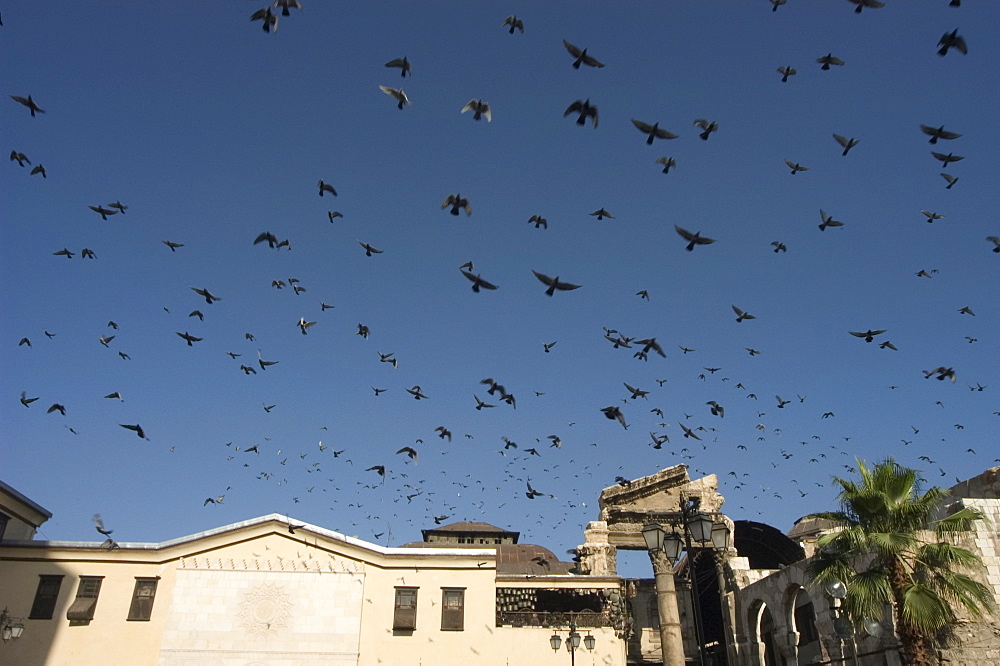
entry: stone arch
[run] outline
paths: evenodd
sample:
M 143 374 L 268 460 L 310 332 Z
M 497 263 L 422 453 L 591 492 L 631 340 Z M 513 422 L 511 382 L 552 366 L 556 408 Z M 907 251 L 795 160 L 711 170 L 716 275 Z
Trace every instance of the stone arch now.
M 761 602 L 760 614 L 758 624 L 757 639 L 761 647 L 760 653 L 761 657 L 760 663 L 764 666 L 779 666 L 782 662 L 778 649 L 776 637 L 776 626 L 773 615 L 766 603 Z
M 765 614 L 770 618 L 770 613 L 763 599 L 755 599 L 747 605 L 746 616 L 747 640 L 745 644 L 750 659 L 749 663 L 755 666 L 775 666 L 776 662 L 773 659 L 773 648 L 770 652 L 773 661 L 767 661 L 768 655 L 768 643 L 763 639 L 769 630 L 764 625 Z M 773 646 L 773 639 L 770 644 Z
M 792 581 L 783 592 L 781 610 L 784 623 L 784 652 L 792 663 L 811 663 L 823 654 L 816 623 L 817 617 L 812 597 L 803 585 Z
M 765 605 L 764 601 L 760 599 L 756 599 L 748 605 L 747 610 L 746 626 L 748 631 L 749 636 L 754 637 L 759 639 L 760 633 L 760 625 L 761 615 Z

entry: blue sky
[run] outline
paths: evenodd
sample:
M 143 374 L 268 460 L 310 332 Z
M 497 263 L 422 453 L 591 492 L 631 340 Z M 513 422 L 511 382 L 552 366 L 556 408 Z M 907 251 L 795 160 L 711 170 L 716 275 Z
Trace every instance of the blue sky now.
M 4 166 L 0 412 L 3 479 L 55 513 L 42 532 L 51 539 L 98 539 L 89 517 L 98 512 L 122 541 L 158 541 L 275 511 L 386 545 L 414 541 L 436 516 L 491 522 L 560 552 L 580 543 L 601 488 L 684 462 L 693 477 L 717 473 L 730 517 L 762 520 L 787 531 L 798 516 L 834 507 L 830 476 L 846 474 L 856 455 L 872 461 L 891 454 L 945 487 L 996 464 L 1000 255 L 991 253 L 1000 137 L 995 121 L 998 6 L 991 2 L 895 1 L 857 16 L 846 0 L 790 1 L 773 13 L 765 0 L 642 3 L 549 2 L 517 11 L 526 33 L 510 35 L 500 24 L 516 7 L 494 3 L 333 3 L 311 0 L 266 35 L 248 16 L 264 3 L 22 3 L 3 7 L 0 134 L 32 164 Z M 636 339 L 656 337 L 666 354 L 643 361 L 605 340 L 604 326 Z M 599 108 L 599 125 L 581 127 L 562 113 L 577 98 Z M 658 124 L 680 136 L 648 146 L 631 119 Z M 970 53 L 935 54 L 938 38 L 958 27 Z M 587 50 L 606 67 L 574 69 L 563 39 Z M 499 290 L 473 293 L 458 267 L 467 261 Z M 583 286 L 548 298 L 532 270 Z M 440 203 L 455 192 L 467 197 L 474 213 L 452 217 Z M 675 225 L 717 240 L 687 253 Z M 960 132 L 961 138 L 929 145 L 920 124 Z M 490 103 L 492 123 L 459 112 L 471 98 Z M 516 396 L 516 409 L 487 395 L 487 376 Z M 87 207 L 117 201 L 129 208 L 105 221 Z M 378 86 L 403 87 L 412 103 L 401 111 Z M 264 230 L 290 242 L 290 251 L 252 242 Z M 923 370 L 954 367 L 957 382 L 925 379 Z M 46 111 L 35 117 L 8 96 L 30 96 Z M 716 121 L 720 129 L 703 142 L 693 120 Z M 943 170 L 930 150 L 967 156 Z M 815 60 L 829 52 L 847 63 L 823 72 Z M 600 411 L 613 404 L 623 409 L 627 431 Z M 405 55 L 412 64 L 412 77 L 383 65 Z M 861 140 L 845 158 L 833 133 Z M 821 208 L 845 226 L 819 231 Z M 872 344 L 848 333 L 885 328 Z M 395 452 L 406 445 L 420 452 L 416 464 Z M 646 399 L 630 400 L 625 384 L 649 391 Z M 678 165 L 664 175 L 655 159 L 670 156 Z M 525 498 L 526 480 L 551 497 Z M 192 288 L 205 288 L 222 300 L 208 304 Z M 616 217 L 599 221 L 588 214 L 603 206 Z M 757 317 L 737 324 L 733 304 Z M 785 84 L 776 68 L 788 65 L 798 70 Z M 404 390 L 416 384 L 429 398 L 417 401 Z M 710 415 L 709 399 L 724 405 L 724 418 Z M 339 193 L 318 198 L 320 178 Z M 527 223 L 535 213 L 548 219 L 547 230 Z M 119 424 L 142 425 L 148 442 Z M 785 159 L 810 167 L 792 176 Z M 474 395 L 498 406 L 476 411 Z M 189 348 L 176 333 L 204 338 Z M 653 450 L 651 432 L 671 439 Z M 359 241 L 384 251 L 368 258 Z M 386 465 L 385 482 L 367 467 Z M 317 322 L 302 335 L 298 318 Z M 930 224 L 921 209 L 945 216 Z M 942 171 L 960 178 L 949 190 Z M 682 423 L 702 441 L 683 438 Z

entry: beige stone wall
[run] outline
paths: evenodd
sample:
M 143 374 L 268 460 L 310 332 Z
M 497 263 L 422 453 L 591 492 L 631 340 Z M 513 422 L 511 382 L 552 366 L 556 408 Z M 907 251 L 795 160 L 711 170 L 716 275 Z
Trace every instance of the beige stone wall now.
M 25 629 L 22 638 L 0 644 L 0 664 L 34 665 L 40 664 L 118 664 L 155 663 L 170 601 L 173 573 L 172 567 L 131 562 L 122 558 L 114 559 L 117 553 L 97 550 L 91 555 L 63 553 L 58 560 L 38 561 L 0 561 L 0 603 L 8 608 L 12 616 L 22 618 Z M 87 626 L 70 626 L 65 614 L 75 598 L 80 575 L 89 576 L 104 576 L 93 620 Z M 28 619 L 38 584 L 39 574 L 64 576 L 52 620 Z M 127 622 L 136 577 L 161 576 L 150 621 Z M 133 661 L 137 655 L 142 655 L 141 661 Z
M 184 664 L 216 664 L 228 666 L 260 660 L 305 664 L 357 664 L 360 643 L 362 594 L 365 574 L 347 572 L 180 569 L 177 573 L 159 656 L 159 663 L 165 666 Z
M 496 626 L 496 586 L 578 587 L 615 588 L 618 580 L 575 576 L 497 576 L 495 551 L 463 549 L 382 549 L 351 540 L 318 537 L 300 530 L 291 536 L 283 526 L 270 523 L 211 534 L 190 542 L 171 542 L 159 548 L 128 546 L 113 551 L 91 547 L 30 544 L 0 546 L 0 607 L 6 605 L 13 616 L 24 618 L 25 632 L 21 639 L 0 644 L 0 664 L 34 665 L 214 665 L 437 666 L 447 664 L 565 666 L 569 658 L 564 648 L 555 654 L 548 644 L 554 628 Z M 88 626 L 70 627 L 65 613 L 75 597 L 78 575 L 105 576 L 93 621 Z M 625 645 L 609 627 L 589 630 L 598 640 L 594 652 L 581 647 L 576 662 L 581 665 L 624 666 Z M 63 574 L 65 578 L 52 620 L 27 620 L 40 574 Z M 410 633 L 392 630 L 395 586 L 418 587 L 417 629 Z M 127 622 L 136 577 L 160 576 L 150 622 Z M 441 630 L 442 587 L 466 589 L 463 631 Z
M 995 666 L 1000 659 L 1000 610 L 995 608 L 993 613 L 981 618 L 972 618 L 966 613 L 962 614 L 960 620 L 952 630 L 956 644 L 946 647 L 938 653 L 943 663 L 973 666 Z M 987 520 L 978 522 L 976 532 L 962 544 L 979 553 L 986 567 L 982 574 L 983 581 L 992 588 L 996 607 L 1000 606 L 1000 499 L 995 499 L 997 486 L 979 483 L 979 494 L 986 494 L 988 498 L 966 498 L 961 500 L 962 505 L 982 511 Z M 995 483 L 996 475 L 990 480 Z

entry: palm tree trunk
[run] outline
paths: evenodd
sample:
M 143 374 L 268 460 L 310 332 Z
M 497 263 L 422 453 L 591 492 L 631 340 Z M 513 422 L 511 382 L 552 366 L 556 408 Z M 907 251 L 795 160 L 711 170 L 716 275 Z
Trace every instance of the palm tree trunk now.
M 902 564 L 898 560 L 893 560 L 888 563 L 888 569 L 890 584 L 894 600 L 894 608 L 896 631 L 900 641 L 902 655 L 904 663 L 914 666 L 934 666 L 932 644 L 928 637 L 905 621 L 902 616 L 902 609 L 904 605 L 904 591 L 908 578 Z

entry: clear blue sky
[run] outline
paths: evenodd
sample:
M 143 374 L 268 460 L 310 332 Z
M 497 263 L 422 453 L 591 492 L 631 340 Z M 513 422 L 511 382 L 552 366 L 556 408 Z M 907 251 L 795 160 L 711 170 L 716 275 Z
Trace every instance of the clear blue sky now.
M 604 486 L 685 462 L 693 477 L 717 473 L 730 517 L 762 520 L 787 531 L 798 516 L 833 508 L 832 475 L 847 475 L 856 455 L 873 461 L 891 454 L 945 487 L 996 464 L 1000 379 L 1000 257 L 985 238 L 1000 233 L 996 218 L 998 3 L 896 0 L 857 16 L 846 0 L 791 0 L 773 13 L 767 0 L 641 3 L 547 2 L 523 6 L 524 35 L 500 26 L 516 7 L 503 3 L 338 3 L 309 0 L 268 35 L 248 17 L 264 2 L 7 2 L 3 8 L 0 125 L 5 150 L 23 152 L 32 164 L 3 166 L 0 476 L 56 514 L 42 532 L 51 539 L 100 539 L 89 518 L 98 512 L 122 541 L 159 541 L 274 511 L 385 544 L 417 540 L 435 516 L 494 523 L 559 552 L 578 544 Z M 643 361 L 605 340 L 603 327 L 661 342 L 666 354 Z M 571 101 L 588 98 L 600 110 L 597 129 L 562 116 Z M 935 54 L 940 35 L 958 28 L 970 53 Z M 563 39 L 583 48 L 607 66 L 575 70 Z M 474 293 L 458 267 L 468 261 L 499 290 Z M 532 270 L 583 286 L 548 298 Z M 633 118 L 679 134 L 648 147 Z M 453 192 L 468 197 L 473 215 L 450 216 L 440 203 Z M 687 253 L 675 225 L 717 240 Z M 492 123 L 459 111 L 472 98 L 490 103 Z M 516 396 L 516 409 L 487 394 L 487 376 Z M 403 87 L 413 104 L 400 111 L 379 86 Z M 921 123 L 963 134 L 930 146 Z M 129 208 L 105 221 L 88 207 L 117 201 Z M 290 242 L 290 251 L 252 242 L 264 230 Z M 30 96 L 46 111 L 34 118 L 9 96 Z M 923 377 L 938 366 L 955 368 L 957 383 Z M 702 142 L 693 120 L 717 121 L 719 130 Z M 847 63 L 823 72 L 815 60 L 829 52 Z M 942 170 L 931 149 L 967 158 Z M 613 404 L 623 409 L 627 431 L 600 411 Z M 412 64 L 412 77 L 383 65 L 405 55 Z M 833 134 L 861 140 L 845 158 Z M 845 225 L 819 231 L 821 208 Z M 850 333 L 886 328 L 870 345 Z M 420 452 L 417 464 L 394 452 L 406 445 Z M 192 288 L 206 288 L 221 299 L 209 305 Z M 599 221 L 587 214 L 603 206 L 616 217 Z M 654 160 L 670 156 L 677 162 L 667 175 Z M 528 478 L 547 497 L 525 498 Z M 757 317 L 737 324 L 733 304 Z M 785 84 L 776 68 L 787 65 L 798 70 Z M 527 223 L 535 213 L 548 219 L 547 230 Z M 118 424 L 142 425 L 149 442 Z M 404 390 L 416 384 L 429 399 L 416 400 Z M 710 399 L 725 407 L 724 419 L 710 414 Z M 339 193 L 318 197 L 320 178 Z M 650 392 L 633 401 L 624 383 Z M 792 176 L 785 159 L 810 167 Z M 474 395 L 498 406 L 476 411 Z M 358 240 L 384 251 L 368 258 Z M 176 332 L 204 338 L 188 347 Z M 671 440 L 653 450 L 651 432 Z M 502 456 L 503 436 L 519 445 Z M 385 482 L 367 467 L 386 465 Z M 929 224 L 921 209 L 945 216 Z M 960 177 L 949 190 L 941 172 Z M 682 423 L 702 441 L 683 438 Z M 316 321 L 304 336 L 295 324 Z

